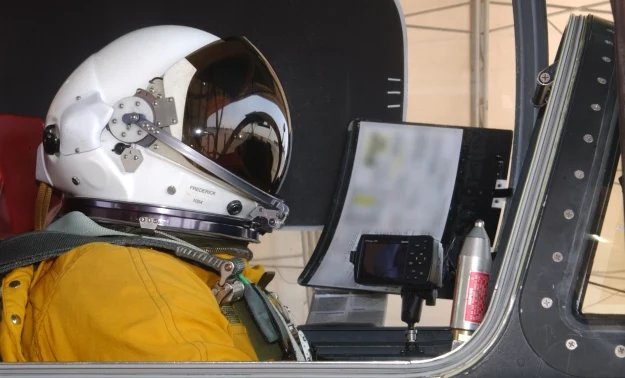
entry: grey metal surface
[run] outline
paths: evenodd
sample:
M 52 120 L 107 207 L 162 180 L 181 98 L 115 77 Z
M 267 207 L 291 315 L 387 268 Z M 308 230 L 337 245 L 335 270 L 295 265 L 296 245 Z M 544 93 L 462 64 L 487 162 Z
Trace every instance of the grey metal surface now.
M 126 172 L 132 173 L 136 171 L 139 167 L 143 161 L 143 157 L 141 151 L 137 149 L 128 147 L 124 150 L 120 156 L 121 161 L 124 168 Z
M 163 78 L 154 78 L 150 83 L 147 91 L 140 88 L 137 90 L 135 96 L 144 100 L 148 103 L 154 116 L 153 122 L 158 126 L 169 126 L 178 122 L 177 117 L 175 98 L 173 97 L 164 98 L 164 94 Z

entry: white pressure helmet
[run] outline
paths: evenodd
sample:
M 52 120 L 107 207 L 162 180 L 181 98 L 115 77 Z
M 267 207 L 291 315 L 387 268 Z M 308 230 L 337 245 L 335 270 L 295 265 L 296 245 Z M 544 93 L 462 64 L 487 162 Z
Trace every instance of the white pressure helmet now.
M 201 30 L 178 26 L 158 26 L 138 30 L 121 37 L 88 58 L 68 78 L 57 93 L 49 109 L 43 141 L 38 150 L 37 179 L 65 192 L 64 212 L 78 210 L 100 222 L 139 225 L 143 228 L 175 229 L 193 233 L 206 232 L 253 241 L 257 240 L 259 234 L 282 226 L 288 214 L 288 206 L 274 196 L 283 182 L 290 161 L 291 131 L 288 105 L 280 83 L 266 58 L 245 38 L 220 39 Z

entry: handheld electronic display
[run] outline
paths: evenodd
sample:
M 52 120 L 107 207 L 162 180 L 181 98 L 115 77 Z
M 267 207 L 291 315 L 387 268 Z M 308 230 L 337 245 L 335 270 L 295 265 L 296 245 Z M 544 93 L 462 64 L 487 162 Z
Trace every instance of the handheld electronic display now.
M 427 288 L 436 288 L 442 286 L 442 260 L 443 252 L 441 243 L 430 236 L 367 235 L 363 235 L 359 241 L 357 250 L 352 253 L 351 260 L 354 265 L 354 281 L 362 285 L 399 286 L 417 286 Z

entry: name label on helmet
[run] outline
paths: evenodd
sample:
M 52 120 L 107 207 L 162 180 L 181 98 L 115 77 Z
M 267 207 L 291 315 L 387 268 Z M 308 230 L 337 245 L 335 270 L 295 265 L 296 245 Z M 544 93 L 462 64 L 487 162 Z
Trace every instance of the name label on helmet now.
M 189 189 L 196 192 L 205 194 L 213 196 L 216 195 L 216 192 L 212 190 L 207 189 L 192 185 L 190 185 Z
M 221 195 L 218 188 L 213 187 L 209 184 L 200 182 L 201 181 L 190 178 L 186 178 L 181 184 L 184 194 L 182 198 L 182 201 L 200 211 L 211 211 L 212 207 L 215 206 L 215 199 Z

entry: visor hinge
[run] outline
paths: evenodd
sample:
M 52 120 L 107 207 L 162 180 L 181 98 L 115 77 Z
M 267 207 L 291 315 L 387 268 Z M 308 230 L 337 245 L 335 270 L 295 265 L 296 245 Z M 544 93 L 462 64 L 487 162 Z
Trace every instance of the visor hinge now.
M 278 208 L 277 210 L 271 209 L 267 209 L 264 207 L 259 205 L 248 215 L 252 220 L 256 220 L 261 219 L 263 224 L 260 226 L 267 226 L 270 228 L 265 231 L 271 231 L 271 229 L 279 229 L 283 227 L 285 221 L 289 211 L 288 207 L 284 203 L 280 202 L 276 207 Z
M 142 88 L 137 89 L 135 96 L 145 100 L 150 105 L 154 115 L 154 124 L 163 127 L 178 124 L 175 100 L 174 97 L 164 97 L 164 84 L 162 78 L 157 77 L 151 80 L 147 90 L 141 89 Z

